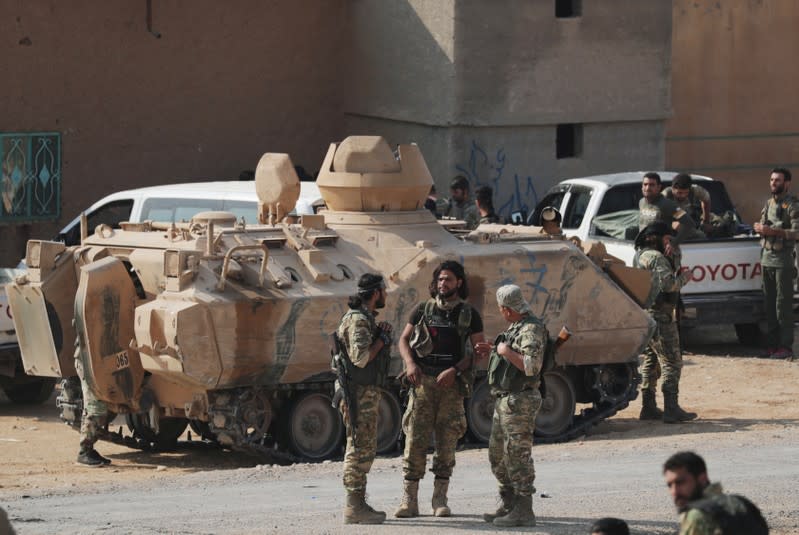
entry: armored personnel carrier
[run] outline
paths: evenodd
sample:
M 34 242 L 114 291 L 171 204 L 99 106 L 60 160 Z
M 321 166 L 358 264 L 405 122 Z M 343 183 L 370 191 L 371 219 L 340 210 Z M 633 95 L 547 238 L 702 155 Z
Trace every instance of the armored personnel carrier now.
M 545 239 L 464 241 L 446 231 L 422 205 L 433 181 L 417 145 L 399 145 L 395 151 L 380 137 L 352 137 L 330 146 L 317 182 L 328 209 L 290 224 L 284 216 L 292 210 L 300 185 L 287 154 L 264 154 L 255 173 L 260 222 L 247 222 L 225 212 L 202 212 L 188 222 L 122 223 L 119 229 L 101 225 L 83 234 L 80 246 L 33 240 L 27 246 L 28 273 L 7 287 L 25 368 L 39 375 L 67 378 L 75 376 L 73 356 L 80 358 L 91 386 L 116 414 L 125 414 L 132 437 L 109 429 L 106 438 L 140 446 L 172 444 L 190 424 L 197 434 L 231 448 L 277 451 L 316 461 L 339 453 L 344 430 L 338 413 L 331 407 L 333 379 L 326 336 L 336 328 L 361 273 L 378 271 L 388 279 L 388 299 L 380 317 L 400 332 L 416 303 L 426 298 L 433 270 L 444 258 L 463 262 L 469 277 L 470 301 L 482 314 L 488 339 L 506 328 L 495 302 L 495 289 L 510 282 L 522 286 L 536 314 L 544 319 L 553 334 L 566 324 L 574 336 L 557 354 L 557 367 L 546 375 L 547 395 L 537 421 L 537 433 L 543 441 L 566 441 L 622 408 L 638 394 L 637 356 L 652 334 L 653 325 L 644 310 L 572 243 Z M 397 380 L 386 386 L 380 409 L 378 450 L 385 453 L 395 447 L 401 432 L 401 406 Z M 490 431 L 492 403 L 485 380 L 478 378 L 474 396 L 467 401 L 469 432 L 477 441 L 487 441 Z M 63 419 L 77 425 L 81 415 L 80 388 L 67 379 L 58 401 Z M 390 372 L 392 378 L 401 373 L 402 361 L 395 346 Z

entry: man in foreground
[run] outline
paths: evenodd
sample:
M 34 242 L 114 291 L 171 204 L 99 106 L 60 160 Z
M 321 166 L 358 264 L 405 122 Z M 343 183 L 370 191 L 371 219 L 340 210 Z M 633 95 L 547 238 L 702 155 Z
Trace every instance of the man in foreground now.
M 744 496 L 724 494 L 719 483 L 710 484 L 704 460 L 694 452 L 684 451 L 673 455 L 663 464 L 663 473 L 669 492 L 680 515 L 680 535 L 764 535 L 769 533 L 769 529 L 758 508 Z

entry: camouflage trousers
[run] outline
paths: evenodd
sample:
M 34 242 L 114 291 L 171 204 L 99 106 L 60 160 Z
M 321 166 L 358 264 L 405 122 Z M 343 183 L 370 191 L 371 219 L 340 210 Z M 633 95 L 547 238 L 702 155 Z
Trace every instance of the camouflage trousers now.
M 347 408 L 343 399 L 339 407 L 342 414 L 346 429 L 346 447 L 344 461 L 343 482 L 345 490 L 349 493 L 365 491 L 367 475 L 371 468 L 376 454 L 377 440 L 377 425 L 378 409 L 381 396 L 380 389 L 376 386 L 366 386 L 356 385 L 357 411 L 357 431 L 354 438 Z
M 80 429 L 80 444 L 81 448 L 92 448 L 103 433 L 108 420 L 108 408 L 106 404 L 97 398 L 93 390 L 86 380 L 81 358 L 75 358 L 75 367 L 80 380 L 83 399 L 83 410 Z
M 403 465 L 404 479 L 409 480 L 420 480 L 425 474 L 427 450 L 431 443 L 431 439 L 435 436 L 435 447 L 431 470 L 437 478 L 447 479 L 451 477 L 455 462 L 455 453 L 458 439 L 466 432 L 466 421 L 462 394 L 457 382 L 448 388 L 437 388 L 435 376 L 422 375 L 422 382 L 411 390 L 408 405 L 403 418 L 403 429 L 406 436 Z
M 657 324 L 655 333 L 644 352 L 640 368 L 640 372 L 642 376 L 642 390 L 648 390 L 655 391 L 658 379 L 662 376 L 661 390 L 665 393 L 678 393 L 678 387 L 683 364 L 678 330 L 676 323 L 669 317 L 658 314 L 654 318 Z
M 536 416 L 542 404 L 542 399 L 538 388 L 496 397 L 488 449 L 488 455 L 492 471 L 498 482 L 501 490 L 512 489 L 517 495 L 530 496 L 534 493 L 535 465 L 531 455 Z

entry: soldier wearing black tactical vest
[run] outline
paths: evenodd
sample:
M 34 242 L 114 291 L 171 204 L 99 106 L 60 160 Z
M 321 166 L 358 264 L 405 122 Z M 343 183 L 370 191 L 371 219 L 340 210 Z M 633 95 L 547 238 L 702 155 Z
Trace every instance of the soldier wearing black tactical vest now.
M 380 390 L 387 368 L 392 337 L 392 326 L 386 322 L 376 322 L 377 309 L 385 307 L 386 291 L 385 283 L 381 275 L 367 273 L 361 276 L 358 282 L 358 293 L 350 297 L 348 305 L 350 310 L 344 315 L 337 330 L 341 352 L 335 358 L 338 375 L 337 388 L 343 391 L 343 399 L 340 406 L 345 424 L 347 440 L 345 453 L 343 481 L 347 496 L 344 517 L 344 524 L 379 524 L 385 520 L 385 512 L 375 510 L 365 502 L 366 479 L 376 454 L 377 438 L 377 417 L 380 398 Z
M 395 513 L 396 518 L 418 517 L 418 485 L 425 472 L 427 452 L 431 438 L 435 433 L 435 449 L 431 470 L 435 475 L 432 508 L 434 516 L 450 516 L 451 512 L 447 500 L 449 481 L 455 465 L 455 451 L 458 440 L 466 430 L 464 397 L 471 386 L 467 378 L 471 375 L 472 353 L 467 347 L 484 341 L 482 321 L 479 312 L 463 300 L 469 295 L 463 266 L 455 261 L 445 261 L 435 269 L 429 288 L 431 299 L 418 305 L 400 336 L 399 347 L 405 366 L 406 376 L 411 385 L 408 404 L 403 419 L 403 427 L 406 437 L 403 462 L 404 484 L 402 501 Z M 423 351 L 410 344 L 414 328 L 421 325 L 429 332 L 430 347 Z
M 791 179 L 790 170 L 783 168 L 775 168 L 770 175 L 770 186 L 771 194 L 762 211 L 760 220 L 754 224 L 754 230 L 761 235 L 761 258 L 763 289 L 768 327 L 766 352 L 763 357 L 780 359 L 793 358 L 793 282 L 795 269 L 793 255 L 796 241 L 799 237 L 799 201 L 788 192 Z
M 724 494 L 721 485 L 709 481 L 706 465 L 702 457 L 693 452 L 685 451 L 674 454 L 664 463 L 663 472 L 669 492 L 680 515 L 680 526 L 679 535 L 768 535 L 769 528 L 759 509 L 748 499 L 740 495 Z

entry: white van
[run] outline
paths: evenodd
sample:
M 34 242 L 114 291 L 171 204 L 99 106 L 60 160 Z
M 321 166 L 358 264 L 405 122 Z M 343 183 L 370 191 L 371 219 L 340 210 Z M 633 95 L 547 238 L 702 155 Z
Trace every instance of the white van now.
M 197 213 L 209 210 L 230 212 L 249 223 L 257 223 L 257 198 L 254 181 L 224 181 L 175 184 L 147 187 L 122 191 L 107 196 L 91 205 L 86 211 L 89 232 L 102 223 L 118 229 L 120 221 L 140 222 L 148 220 L 167 222 L 188 221 Z M 301 182 L 301 192 L 294 211 L 298 215 L 315 213 L 324 203 L 315 182 Z M 56 239 L 69 246 L 80 244 L 80 215 L 63 228 Z

